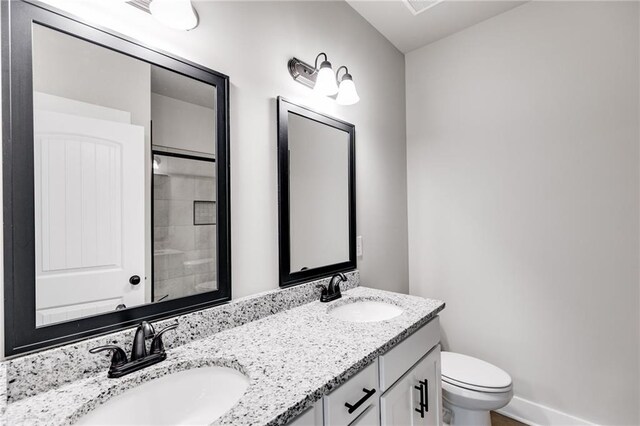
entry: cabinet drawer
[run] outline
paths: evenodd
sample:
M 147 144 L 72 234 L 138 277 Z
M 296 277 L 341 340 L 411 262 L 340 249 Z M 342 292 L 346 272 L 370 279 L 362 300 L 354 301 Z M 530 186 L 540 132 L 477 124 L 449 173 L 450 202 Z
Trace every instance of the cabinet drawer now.
M 324 396 L 324 421 L 326 426 L 339 425 L 348 425 L 372 405 L 376 404 L 380 394 L 378 387 L 378 366 L 377 360 L 351 378 L 339 387 L 329 394 Z M 348 413 L 350 409 L 344 404 L 348 404 L 353 407 L 352 412 Z
M 349 426 L 380 426 L 380 419 L 379 404 L 376 402 L 368 407 L 365 411 L 358 416 Z
M 401 377 L 419 360 L 440 342 L 440 334 L 439 317 L 436 317 L 422 327 L 386 353 L 379 357 L 380 383 L 380 391 L 383 392 L 389 388 Z

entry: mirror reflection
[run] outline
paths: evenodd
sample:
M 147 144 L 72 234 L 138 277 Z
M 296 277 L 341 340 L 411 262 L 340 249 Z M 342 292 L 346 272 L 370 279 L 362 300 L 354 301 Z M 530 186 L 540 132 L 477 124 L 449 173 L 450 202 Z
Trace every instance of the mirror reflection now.
M 290 236 L 290 273 L 349 261 L 349 164 L 350 136 L 348 132 L 288 111 L 289 180 Z
M 158 301 L 217 289 L 215 271 L 216 247 L 215 243 L 216 221 L 215 180 L 215 170 L 208 160 L 185 158 L 181 156 L 155 153 L 153 162 L 154 178 L 154 286 L 153 300 Z
M 34 158 L 36 281 L 36 325 L 41 326 L 217 289 L 216 268 L 216 110 L 215 87 L 123 54 L 34 23 L 33 40 Z

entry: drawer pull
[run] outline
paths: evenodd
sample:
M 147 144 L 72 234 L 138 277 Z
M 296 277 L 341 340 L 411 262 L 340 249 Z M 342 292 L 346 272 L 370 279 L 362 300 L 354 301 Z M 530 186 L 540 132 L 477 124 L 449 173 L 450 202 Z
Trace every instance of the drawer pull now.
M 350 414 L 357 410 L 363 403 L 373 395 L 376 393 L 376 389 L 369 389 L 363 388 L 363 392 L 365 392 L 365 395 L 358 401 L 354 404 L 352 405 L 348 403 L 345 403 L 345 407 L 348 408 L 348 413 Z

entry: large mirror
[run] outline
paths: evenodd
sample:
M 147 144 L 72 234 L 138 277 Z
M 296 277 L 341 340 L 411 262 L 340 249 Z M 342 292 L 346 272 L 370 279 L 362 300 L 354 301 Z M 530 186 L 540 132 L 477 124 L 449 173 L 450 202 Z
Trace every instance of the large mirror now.
M 355 269 L 355 129 L 353 125 L 279 98 L 278 103 L 279 199 L 280 233 L 280 286 L 288 286 L 333 273 Z
M 7 354 L 17 353 L 128 325 L 142 319 L 154 319 L 230 300 L 227 102 L 227 77 L 183 60 L 159 53 L 34 5 L 18 2 L 3 2 L 3 41 L 12 48 L 3 50 L 3 68 L 11 78 L 3 81 L 5 134 L 4 151 L 5 253 L 11 261 L 5 264 L 6 324 Z M 7 23 L 7 9 L 11 7 L 11 21 Z

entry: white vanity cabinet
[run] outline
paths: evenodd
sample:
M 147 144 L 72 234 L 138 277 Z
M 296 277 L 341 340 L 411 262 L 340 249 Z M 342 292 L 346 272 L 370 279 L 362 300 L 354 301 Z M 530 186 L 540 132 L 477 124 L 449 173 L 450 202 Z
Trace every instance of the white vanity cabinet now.
M 379 367 L 380 387 L 383 393 L 380 398 L 381 420 L 381 426 L 410 425 L 440 425 L 442 414 L 440 366 L 440 333 L 439 318 L 436 317 L 392 349 L 379 357 Z
M 323 398 L 324 414 L 324 426 L 356 425 L 363 426 L 377 425 L 379 417 L 379 400 L 380 394 L 378 380 L 378 359 Z M 371 423 L 371 418 L 375 418 L 375 422 Z
M 440 368 L 440 334 L 439 317 L 429 322 L 330 393 L 326 395 L 311 408 L 293 420 L 289 425 L 302 426 L 440 426 L 442 421 L 441 383 Z
M 380 397 L 381 425 L 405 425 L 409 426 L 426 425 L 440 425 L 442 413 L 441 405 L 440 374 L 440 346 L 438 345 L 426 355 L 397 382 Z
M 379 406 L 377 400 L 376 403 L 371 405 L 356 418 L 349 426 L 378 426 L 380 423 L 379 410 Z
M 288 423 L 289 426 L 323 426 L 323 415 L 322 411 L 323 403 L 322 399 L 316 402 L 312 407 L 308 409 Z
M 329 426 L 333 425 L 340 426 L 352 425 L 363 426 L 378 426 L 380 422 L 379 402 L 380 394 L 378 383 L 378 364 L 377 360 L 371 364 L 334 390 L 315 403 L 313 407 L 295 418 L 289 425 L 294 426 Z

